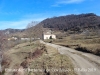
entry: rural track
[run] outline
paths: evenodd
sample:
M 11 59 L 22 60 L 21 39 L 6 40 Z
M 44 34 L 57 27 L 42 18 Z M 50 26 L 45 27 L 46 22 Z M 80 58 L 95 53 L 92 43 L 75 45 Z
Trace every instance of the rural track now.
M 53 47 L 57 49 L 60 54 L 66 55 L 70 58 L 71 58 L 72 61 L 74 65 L 74 70 L 71 71 L 75 71 L 78 75 L 100 75 L 100 57 L 92 54 L 82 52 L 78 51 L 76 51 L 76 50 L 61 46 L 50 43 L 46 43 L 42 41 L 39 41 L 42 43 Z

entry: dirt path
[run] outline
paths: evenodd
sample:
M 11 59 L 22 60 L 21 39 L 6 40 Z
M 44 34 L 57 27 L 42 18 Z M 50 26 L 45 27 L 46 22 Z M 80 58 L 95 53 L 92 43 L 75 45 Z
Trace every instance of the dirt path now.
M 74 65 L 75 65 L 74 69 L 75 73 L 76 71 L 78 75 L 100 75 L 100 65 L 99 67 L 100 61 L 100 57 L 90 54 L 77 51 L 76 50 L 61 46 L 49 43 L 45 43 L 41 41 L 41 42 L 45 44 L 53 47 L 57 49 L 59 52 L 61 54 L 69 56 L 72 60 Z

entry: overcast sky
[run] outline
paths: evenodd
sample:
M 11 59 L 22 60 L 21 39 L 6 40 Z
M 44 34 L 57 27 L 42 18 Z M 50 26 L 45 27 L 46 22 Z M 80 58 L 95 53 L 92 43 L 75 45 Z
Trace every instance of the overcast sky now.
M 98 15 L 100 15 L 100 0 L 0 0 L 0 29 L 13 28 L 17 29 L 21 29 L 26 28 L 27 25 L 32 21 L 39 21 L 39 22 L 47 18 L 55 17 L 56 16 L 60 16 L 72 14 L 90 13 L 94 13 Z

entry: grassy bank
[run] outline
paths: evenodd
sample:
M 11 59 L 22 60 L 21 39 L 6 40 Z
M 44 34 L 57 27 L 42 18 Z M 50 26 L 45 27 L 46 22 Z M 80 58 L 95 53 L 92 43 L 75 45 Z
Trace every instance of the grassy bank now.
M 74 71 L 70 71 L 73 70 L 73 66 L 71 60 L 70 61 L 69 57 L 59 54 L 57 50 L 56 49 L 49 46 L 46 46 L 47 50 L 47 53 L 45 53 L 39 58 L 32 62 L 31 67 L 31 69 L 35 69 L 34 68 L 40 71 L 41 70 L 43 71 L 41 72 L 40 72 L 36 71 L 38 72 L 34 72 L 33 71 L 34 75 L 41 75 L 39 74 L 44 75 L 44 74 L 47 75 L 76 75 Z
M 92 54 L 100 55 L 100 37 L 96 36 L 91 36 L 77 35 L 72 35 L 65 37 L 61 39 L 53 40 L 52 43 L 58 44 L 64 46 L 72 48 L 80 51 L 94 53 Z
M 20 68 L 27 69 L 27 71 L 24 71 L 25 75 L 76 75 L 74 71 L 72 71 L 73 69 L 73 65 L 69 57 L 68 57 L 64 55 L 60 55 L 56 49 L 52 47 L 43 45 L 44 44 L 40 44 L 39 42 L 35 42 L 30 45 L 29 43 L 25 43 L 17 45 L 11 49 L 12 50 L 7 51 L 6 55 L 8 55 L 12 61 L 9 66 L 8 68 L 14 69 L 18 68 L 16 69 Z M 17 75 L 18 72 L 6 72 L 5 75 L 15 75 L 15 74 Z

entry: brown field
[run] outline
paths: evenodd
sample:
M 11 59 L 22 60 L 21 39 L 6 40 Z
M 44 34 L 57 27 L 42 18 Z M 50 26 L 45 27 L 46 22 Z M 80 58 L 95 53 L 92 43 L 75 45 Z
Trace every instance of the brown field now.
M 100 55 L 100 37 L 98 36 L 91 36 L 79 35 L 75 34 L 77 35 L 72 35 L 64 37 L 61 39 L 53 40 L 52 43 L 58 44 L 64 46 L 72 48 L 80 51 L 92 53 L 98 55 Z M 51 42 L 51 40 L 46 41 L 49 42 Z
M 17 69 L 15 68 L 19 69 L 18 68 L 28 69 L 28 71 L 24 71 L 25 75 L 75 75 L 77 74 L 73 71 L 69 71 L 72 70 L 73 70 L 73 65 L 69 57 L 68 57 L 64 55 L 60 55 L 56 49 L 49 46 L 45 46 L 45 45 L 39 43 L 39 42 L 35 42 L 30 45 L 29 43 L 25 43 L 17 45 L 10 50 L 5 53 L 11 60 L 9 67 L 8 65 L 8 70 L 9 68 L 12 69 Z M 5 72 L 5 75 L 17 75 L 16 72 Z M 18 72 L 22 75 L 24 74 L 22 73 Z M 32 55 L 31 53 L 32 51 Z

